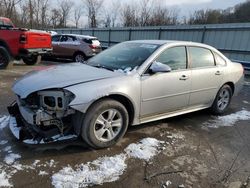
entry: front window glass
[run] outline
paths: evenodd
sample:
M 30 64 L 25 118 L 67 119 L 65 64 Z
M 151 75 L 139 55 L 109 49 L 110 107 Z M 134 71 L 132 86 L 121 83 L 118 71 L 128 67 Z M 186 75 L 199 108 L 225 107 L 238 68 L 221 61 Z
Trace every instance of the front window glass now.
M 186 69 L 187 65 L 187 62 L 186 51 L 185 47 L 174 47 L 166 50 L 156 59 L 156 61 L 167 65 L 173 70 L 175 70 Z
M 140 43 L 132 42 L 134 43 L 131 42 L 127 43 L 121 43 L 111 48 L 104 51 L 99 54 L 88 60 L 88 64 L 92 66 L 99 67 L 108 68 L 114 70 L 128 70 L 128 71 L 132 70 L 136 67 L 138 67 L 159 47 L 159 45 L 155 44 Z
M 60 39 L 60 35 L 54 35 L 56 36 L 52 36 L 52 41 L 54 42 L 58 42 Z

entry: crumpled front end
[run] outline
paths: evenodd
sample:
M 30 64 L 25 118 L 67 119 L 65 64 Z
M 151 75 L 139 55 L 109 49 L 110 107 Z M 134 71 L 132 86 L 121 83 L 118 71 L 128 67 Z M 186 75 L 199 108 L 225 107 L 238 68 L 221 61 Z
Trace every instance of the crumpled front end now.
M 78 138 L 74 131 L 74 124 L 72 120 L 76 110 L 70 108 L 69 104 L 74 98 L 74 94 L 66 90 L 48 90 L 40 91 L 33 93 L 29 95 L 25 99 L 21 99 L 18 95 L 16 101 L 7 108 L 9 112 L 12 117 L 10 123 L 10 129 L 16 138 L 28 144 L 37 144 L 46 143 L 64 140 L 69 139 Z

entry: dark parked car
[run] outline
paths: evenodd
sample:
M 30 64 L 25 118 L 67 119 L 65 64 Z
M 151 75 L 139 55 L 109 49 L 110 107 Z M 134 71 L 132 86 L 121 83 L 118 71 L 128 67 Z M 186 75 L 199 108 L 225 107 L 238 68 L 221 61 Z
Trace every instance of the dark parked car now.
M 65 34 L 58 35 L 58 34 L 52 36 L 52 43 L 53 49 L 52 56 L 58 58 L 66 58 L 71 59 L 76 62 L 83 62 L 87 59 L 93 56 L 102 51 L 102 48 L 100 43 L 96 37 L 89 36 L 85 35 Z

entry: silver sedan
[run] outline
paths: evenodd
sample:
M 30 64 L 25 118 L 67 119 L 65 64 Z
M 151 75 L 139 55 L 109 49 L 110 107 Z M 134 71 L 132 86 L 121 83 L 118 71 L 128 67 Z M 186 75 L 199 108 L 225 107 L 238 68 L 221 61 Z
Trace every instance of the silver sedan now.
M 178 41 L 148 40 L 142 41 L 132 41 L 120 43 L 90 59 L 85 63 L 76 63 L 52 67 L 41 71 L 30 73 L 15 83 L 12 89 L 18 98 L 9 108 L 10 115 L 15 116 L 17 124 L 10 124 L 11 131 L 20 139 L 27 143 L 44 143 L 62 140 L 71 136 L 80 137 L 90 146 L 94 148 L 102 148 L 111 146 L 120 140 L 124 135 L 129 125 L 136 125 L 209 108 L 215 114 L 223 114 L 229 106 L 232 96 L 237 94 L 242 87 L 243 75 L 243 68 L 240 64 L 232 62 L 216 49 L 210 46 L 198 43 Z

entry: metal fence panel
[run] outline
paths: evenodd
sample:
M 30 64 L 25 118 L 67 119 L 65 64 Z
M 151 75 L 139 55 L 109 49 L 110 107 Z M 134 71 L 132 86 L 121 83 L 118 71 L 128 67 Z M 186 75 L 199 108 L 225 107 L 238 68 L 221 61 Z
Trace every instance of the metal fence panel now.
M 68 34 L 70 33 L 88 35 L 93 35 L 97 37 L 102 42 L 103 46 L 110 46 L 119 42 L 130 40 L 150 39 L 173 40 L 181 40 L 199 42 L 211 45 L 218 49 L 228 57 L 231 59 L 239 61 L 243 61 L 245 66 L 250 65 L 250 23 L 234 23 L 230 24 L 221 24 L 199 25 L 182 25 L 172 26 L 150 27 L 117 28 L 90 29 L 55 29 L 56 32 L 61 33 Z

